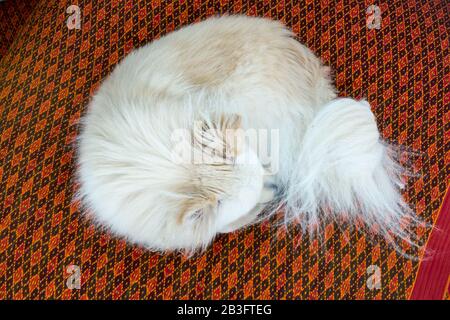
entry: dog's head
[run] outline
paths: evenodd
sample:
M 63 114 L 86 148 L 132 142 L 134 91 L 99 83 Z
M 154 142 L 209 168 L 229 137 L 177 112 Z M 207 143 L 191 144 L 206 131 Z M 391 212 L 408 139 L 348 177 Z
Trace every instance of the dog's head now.
M 196 121 L 191 132 L 189 146 L 190 160 L 186 167 L 189 173 L 189 180 L 180 180 L 177 190 L 183 197 L 178 216 L 178 222 L 190 224 L 194 223 L 202 224 L 206 223 L 212 227 L 218 232 L 231 231 L 230 225 L 250 212 L 258 205 L 263 187 L 264 170 L 255 152 L 246 141 L 245 133 L 241 126 L 241 117 L 232 113 L 231 115 L 222 115 L 216 118 Z

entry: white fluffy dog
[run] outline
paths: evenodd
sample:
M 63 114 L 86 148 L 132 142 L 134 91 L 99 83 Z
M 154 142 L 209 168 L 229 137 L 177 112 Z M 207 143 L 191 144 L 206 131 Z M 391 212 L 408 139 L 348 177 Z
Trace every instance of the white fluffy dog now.
M 263 208 L 275 209 L 284 206 L 287 221 L 297 220 L 308 230 L 312 230 L 324 219 L 360 219 L 369 225 L 378 224 L 380 232 L 408 238 L 402 220 L 414 215 L 401 198 L 401 168 L 392 156 L 391 151 L 380 139 L 375 119 L 367 102 L 348 99 L 337 99 L 328 70 L 312 52 L 294 39 L 292 33 L 279 23 L 265 19 L 239 16 L 230 16 L 210 19 L 181 29 L 132 52 L 119 64 L 95 94 L 89 106 L 79 138 L 78 161 L 79 197 L 98 222 L 130 240 L 155 250 L 193 250 L 206 247 L 217 233 L 231 231 L 254 222 Z

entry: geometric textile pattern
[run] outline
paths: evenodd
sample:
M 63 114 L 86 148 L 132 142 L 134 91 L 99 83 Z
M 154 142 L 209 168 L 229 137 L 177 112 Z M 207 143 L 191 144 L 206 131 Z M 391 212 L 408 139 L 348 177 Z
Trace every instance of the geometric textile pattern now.
M 130 51 L 181 27 L 218 14 L 242 14 L 280 20 L 293 30 L 299 40 L 310 48 L 331 68 L 339 95 L 368 99 L 375 114 L 381 134 L 387 141 L 403 145 L 421 154 L 413 164 L 421 176 L 410 180 L 403 195 L 422 219 L 431 224 L 436 222 L 441 204 L 449 184 L 450 170 L 450 104 L 449 7 L 445 0 L 389 1 L 376 2 L 382 12 L 380 29 L 368 29 L 366 9 L 374 2 L 353 0 L 251 1 L 238 0 L 176 1 L 63 0 L 19 1 L 9 0 L 0 4 L 0 172 L 0 299 L 231 299 L 235 298 L 272 299 L 407 299 L 411 296 L 420 262 L 404 258 L 382 240 L 372 241 L 357 230 L 330 224 L 324 228 L 322 239 L 311 239 L 294 229 L 286 230 L 274 227 L 268 222 L 229 234 L 218 236 L 207 250 L 188 259 L 180 254 L 158 254 L 130 244 L 94 226 L 81 215 L 78 204 L 73 202 L 75 161 L 74 143 L 79 129 L 79 120 L 85 114 L 91 95 L 112 70 Z M 66 10 L 71 5 L 78 5 L 81 13 L 81 29 L 68 29 L 66 22 L 70 15 Z M 79 266 L 81 274 L 81 289 L 68 289 L 69 265 Z M 379 267 L 382 286 L 375 288 L 368 286 L 368 266 Z M 425 243 L 430 234 L 430 229 L 418 228 L 414 231 Z M 417 252 L 405 246 L 411 252 L 422 256 L 423 251 Z

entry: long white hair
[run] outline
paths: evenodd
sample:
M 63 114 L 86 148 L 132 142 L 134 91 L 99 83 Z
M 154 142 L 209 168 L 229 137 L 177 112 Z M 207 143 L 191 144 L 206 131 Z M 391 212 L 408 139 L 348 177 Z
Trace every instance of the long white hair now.
M 401 191 L 405 185 L 405 177 L 412 174 L 399 163 L 398 150 L 381 139 L 374 116 L 368 103 L 347 98 L 338 98 L 325 105 L 316 115 L 307 128 L 301 144 L 301 150 L 294 168 L 291 168 L 291 175 L 281 201 L 285 208 L 286 219 L 289 223 L 294 220 L 299 222 L 303 230 L 313 233 L 324 221 L 348 222 L 352 223 L 363 222 L 368 229 L 382 235 L 399 250 L 398 240 L 405 241 L 414 247 L 419 245 L 412 228 L 422 222 L 404 200 Z

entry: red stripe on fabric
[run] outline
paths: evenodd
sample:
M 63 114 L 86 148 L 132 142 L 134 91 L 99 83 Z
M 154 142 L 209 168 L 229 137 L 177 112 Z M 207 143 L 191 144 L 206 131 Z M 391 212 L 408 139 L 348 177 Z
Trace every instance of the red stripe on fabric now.
M 450 187 L 447 191 L 436 222 L 436 229 L 433 230 L 427 244 L 427 248 L 434 252 L 433 256 L 426 260 L 421 262 L 418 273 L 410 299 L 415 300 L 442 299 L 447 289 L 447 284 L 450 273 Z

